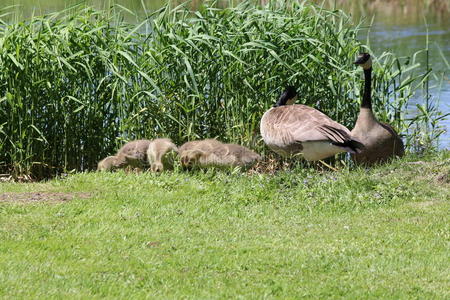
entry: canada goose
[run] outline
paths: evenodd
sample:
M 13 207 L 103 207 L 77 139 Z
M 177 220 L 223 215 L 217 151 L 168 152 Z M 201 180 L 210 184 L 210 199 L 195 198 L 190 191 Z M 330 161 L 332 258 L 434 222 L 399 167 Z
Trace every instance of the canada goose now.
M 255 163 L 261 159 L 260 155 L 249 149 L 243 146 L 232 144 L 220 144 L 222 143 L 213 145 L 212 149 L 207 149 L 199 147 L 194 147 L 180 152 L 181 162 L 184 167 L 199 166 L 204 167 L 211 166 L 229 167 L 238 166 L 248 167 Z
M 162 138 L 158 139 L 152 140 L 148 147 L 147 153 L 147 157 L 149 162 L 151 171 L 156 172 L 163 172 L 165 164 L 166 169 L 171 163 L 164 159 L 166 154 L 170 151 L 178 151 L 176 145 L 170 139 L 166 138 Z
M 360 151 L 363 145 L 351 136 L 350 131 L 344 126 L 336 122 L 321 112 L 309 106 L 298 104 L 294 104 L 297 98 L 297 93 L 294 87 L 289 85 L 272 108 L 265 112 L 261 120 L 260 127 L 260 131 L 264 141 L 268 147 L 277 153 L 283 156 L 287 156 L 293 154 L 301 154 L 306 160 L 311 161 L 321 160 L 341 152 L 345 152 L 356 153 Z
M 143 166 L 148 164 L 147 150 L 151 142 L 150 140 L 136 140 L 127 143 L 119 149 L 116 155 L 117 159 L 116 160 L 116 168 L 123 168 L 129 166 L 135 168 L 142 168 Z
M 354 128 L 351 132 L 352 136 L 361 141 L 365 147 L 360 153 L 355 153 L 351 156 L 355 162 L 359 164 L 371 165 L 371 164 L 383 162 L 394 156 L 404 156 L 404 145 L 401 139 L 393 128 L 388 124 L 379 122 L 376 118 L 372 111 L 371 92 L 371 84 L 372 62 L 371 56 L 367 53 L 361 53 L 353 64 L 359 65 L 363 68 L 365 80 L 364 87 L 364 92 L 359 114 Z
M 97 168 L 98 171 L 110 171 L 115 169 L 116 167 L 117 156 L 108 156 L 99 162 Z

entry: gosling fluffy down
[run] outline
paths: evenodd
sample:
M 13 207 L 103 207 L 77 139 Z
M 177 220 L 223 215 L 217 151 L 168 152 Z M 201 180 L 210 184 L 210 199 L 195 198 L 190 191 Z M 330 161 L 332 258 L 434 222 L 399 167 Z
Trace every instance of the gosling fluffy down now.
M 177 152 L 178 150 L 176 146 L 171 139 L 165 138 L 160 138 L 158 139 L 152 140 L 148 147 L 147 154 L 148 159 L 150 166 L 151 171 L 156 172 L 162 172 L 163 170 L 171 167 L 173 162 L 163 158 L 165 158 L 167 153 L 171 151 Z
M 232 167 L 236 166 L 249 167 L 261 159 L 260 155 L 249 149 L 243 146 L 232 144 L 224 144 L 216 140 L 206 140 L 202 141 L 195 141 L 198 143 L 193 143 L 188 147 L 180 147 L 181 151 L 179 153 L 182 165 L 186 167 L 198 166 L 199 167 Z
M 171 164 L 165 158 L 166 154 L 171 151 L 178 151 L 176 146 L 169 138 L 159 138 L 161 139 L 149 140 L 136 140 L 127 143 L 120 148 L 115 156 L 109 156 L 98 163 L 97 169 L 100 171 L 111 171 L 116 169 L 129 167 L 142 169 L 145 166 L 150 165 L 151 171 L 160 172 L 165 169 L 170 168 Z
M 142 169 L 144 166 L 148 165 L 148 161 L 147 152 L 149 146 L 152 140 L 141 139 L 143 140 L 139 140 L 131 141 L 127 143 L 119 149 L 116 155 L 117 156 L 116 165 L 118 168 L 122 168 L 129 167 Z
M 215 139 L 205 139 L 203 140 L 199 140 L 187 142 L 180 146 L 178 151 L 179 153 L 180 154 L 188 150 L 192 150 L 196 149 L 197 150 L 208 151 L 212 151 L 215 147 L 223 145 L 223 143 Z
M 116 165 L 117 157 L 115 156 L 109 156 L 105 158 L 98 163 L 97 168 L 98 171 L 111 171 L 115 169 L 116 169 Z

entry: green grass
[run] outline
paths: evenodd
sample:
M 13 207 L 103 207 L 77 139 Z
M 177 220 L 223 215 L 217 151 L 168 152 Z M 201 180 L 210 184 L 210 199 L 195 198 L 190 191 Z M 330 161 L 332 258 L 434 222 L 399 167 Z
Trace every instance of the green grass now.
M 167 173 L 161 174 L 88 173 L 71 175 L 63 179 L 31 184 L 5 183 L 0 185 L 1 193 L 48 192 L 90 192 L 92 197 L 60 203 L 54 202 L 24 203 L 0 202 L 0 298 L 7 298 L 173 298 L 209 299 L 222 298 L 268 298 L 291 299 L 297 298 L 398 299 L 448 299 L 450 295 L 449 227 L 450 221 L 450 153 L 441 152 L 414 164 L 408 162 L 417 159 L 410 156 L 382 167 L 321 173 L 311 169 L 297 169 L 272 175 L 228 174 L 224 172 Z

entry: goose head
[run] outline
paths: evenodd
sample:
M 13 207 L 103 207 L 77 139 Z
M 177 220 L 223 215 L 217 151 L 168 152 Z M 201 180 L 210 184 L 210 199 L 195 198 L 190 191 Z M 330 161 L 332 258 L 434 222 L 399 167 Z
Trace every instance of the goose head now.
M 279 98 L 274 107 L 277 107 L 285 105 L 290 105 L 294 104 L 297 99 L 297 93 L 295 87 L 291 86 L 287 86 L 286 88 Z
M 372 60 L 370 54 L 366 53 L 360 53 L 354 63 L 354 64 L 359 65 L 365 70 L 367 70 L 371 68 L 372 66 Z

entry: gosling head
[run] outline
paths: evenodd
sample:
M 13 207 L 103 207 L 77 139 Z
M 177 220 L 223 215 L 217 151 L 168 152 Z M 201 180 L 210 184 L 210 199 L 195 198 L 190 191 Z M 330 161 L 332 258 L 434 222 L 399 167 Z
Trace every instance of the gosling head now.
M 281 95 L 278 100 L 274 106 L 275 107 L 286 105 L 290 105 L 294 104 L 297 99 L 297 93 L 295 87 L 291 86 L 287 86 L 283 93 Z
M 183 153 L 181 155 L 181 162 L 182 166 L 186 168 L 190 168 L 197 164 L 198 161 L 203 153 L 202 151 L 196 150 L 186 150 L 188 151 L 183 151 Z
M 371 68 L 372 66 L 372 60 L 370 54 L 366 53 L 360 53 L 354 63 L 354 64 L 359 65 L 365 70 L 367 70 Z
M 98 171 L 111 171 L 117 168 L 117 157 L 115 156 L 109 156 L 99 162 L 97 168 Z

